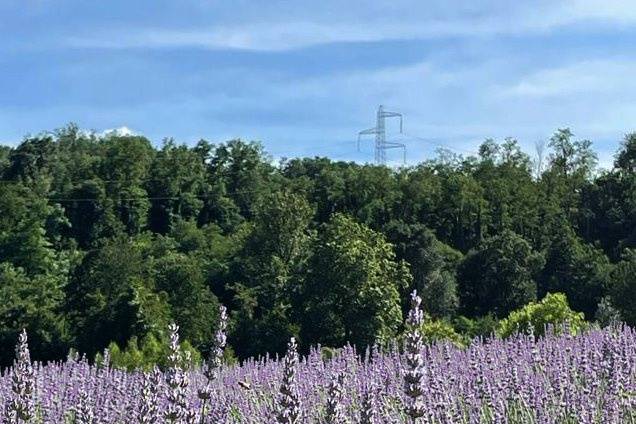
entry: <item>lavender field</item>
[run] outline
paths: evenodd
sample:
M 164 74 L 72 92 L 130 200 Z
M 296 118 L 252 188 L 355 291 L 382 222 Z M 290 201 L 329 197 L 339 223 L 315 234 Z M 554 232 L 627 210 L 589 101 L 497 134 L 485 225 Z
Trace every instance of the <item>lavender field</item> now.
M 581 335 L 546 336 L 536 341 L 532 335 L 519 335 L 506 340 L 494 339 L 476 341 L 463 350 L 447 343 L 425 346 L 416 328 L 422 319 L 418 297 L 412 297 L 413 307 L 408 317 L 405 349 L 371 349 L 361 356 L 351 348 L 344 348 L 328 360 L 315 348 L 307 357 L 299 358 L 294 339 L 290 341 L 288 353 L 282 360 L 272 359 L 250 360 L 238 366 L 223 366 L 220 361 L 221 349 L 225 343 L 223 328 L 218 332 L 211 360 L 202 368 L 183 367 L 189 360 L 179 351 L 177 326 L 172 327 L 171 366 L 163 372 L 127 372 L 110 367 L 107 362 L 96 366 L 81 358 L 71 357 L 62 363 L 43 364 L 30 362 L 26 334 L 21 336 L 15 365 L 0 380 L 0 404 L 4 405 L 4 422 L 63 423 L 407 423 L 635 423 L 636 416 L 636 332 L 628 327 L 614 327 L 604 330 L 593 330 Z

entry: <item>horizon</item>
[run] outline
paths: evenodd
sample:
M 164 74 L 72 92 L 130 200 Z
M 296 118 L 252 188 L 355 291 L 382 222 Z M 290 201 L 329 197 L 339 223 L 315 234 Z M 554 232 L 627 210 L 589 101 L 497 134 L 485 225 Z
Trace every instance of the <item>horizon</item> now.
M 146 3 L 110 2 L 107 6 L 71 1 L 8 2 L 1 2 L 0 51 L 0 142 L 14 146 L 28 134 L 36 134 L 76 122 L 80 128 L 101 132 L 124 127 L 148 138 L 157 146 L 166 136 L 190 145 L 202 138 L 216 143 L 236 139 L 260 141 L 272 157 L 323 156 L 338 160 L 373 162 L 373 143 L 364 143 L 361 153 L 356 151 L 357 132 L 375 124 L 375 111 L 380 103 L 404 115 L 408 160 L 411 165 L 432 157 L 438 145 L 461 151 L 475 151 L 486 138 L 516 137 L 524 151 L 532 156 L 536 141 L 546 141 L 558 128 L 571 127 L 576 139 L 591 139 L 601 168 L 609 168 L 623 135 L 636 129 L 631 122 L 636 94 L 631 71 L 636 63 L 631 47 L 636 39 L 636 5 L 625 1 L 535 1 L 512 5 L 499 0 L 475 3 L 463 1 L 422 3 L 399 1 L 386 6 L 352 1 L 344 7 L 335 2 L 256 5 L 244 1 L 228 5 L 215 2 L 197 1 Z M 389 163 L 399 163 L 400 153 L 389 153 Z M 389 138 L 396 136 L 396 127 L 388 126 Z

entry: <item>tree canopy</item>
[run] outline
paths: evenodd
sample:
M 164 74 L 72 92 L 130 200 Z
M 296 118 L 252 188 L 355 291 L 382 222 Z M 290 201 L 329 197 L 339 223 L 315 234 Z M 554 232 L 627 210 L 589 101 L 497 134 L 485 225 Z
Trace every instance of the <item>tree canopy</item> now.
M 349 342 L 361 347 L 399 335 L 409 291 L 417 289 L 432 327 L 483 335 L 495 327 L 494 321 L 542 300 L 549 293 L 563 293 L 573 311 L 590 320 L 611 311 L 634 325 L 634 251 L 636 244 L 636 134 L 627 134 L 616 154 L 613 169 L 599 170 L 591 142 L 577 139 L 570 129 L 559 129 L 550 140 L 547 161 L 539 168 L 514 139 L 486 140 L 474 157 L 446 151 L 415 166 L 395 169 L 318 157 L 286 159 L 276 164 L 259 143 L 236 140 L 215 144 L 202 140 L 191 147 L 168 138 L 158 147 L 142 136 L 94 135 L 71 126 L 27 138 L 15 147 L 0 147 L 0 293 L 5 301 L 0 307 L 0 365 L 8 364 L 15 335 L 25 326 L 32 337 L 35 359 L 60 359 L 70 347 L 94 355 L 110 345 L 129 350 L 121 354 L 130 359 L 145 349 L 154 353 L 165 340 L 167 324 L 176 320 L 190 346 L 205 355 L 215 329 L 219 302 L 230 308 L 229 342 L 239 357 L 283 352 L 288 337 L 297 336 L 302 350 L 317 342 L 333 348 Z

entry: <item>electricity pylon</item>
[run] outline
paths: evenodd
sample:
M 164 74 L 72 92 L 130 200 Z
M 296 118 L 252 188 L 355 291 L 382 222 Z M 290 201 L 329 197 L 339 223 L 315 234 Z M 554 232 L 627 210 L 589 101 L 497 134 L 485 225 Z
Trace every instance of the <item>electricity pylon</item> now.
M 395 112 L 385 111 L 381 104 L 378 108 L 376 122 L 376 126 L 359 132 L 358 137 L 358 150 L 360 150 L 360 142 L 363 135 L 375 134 L 375 163 L 379 165 L 386 165 L 386 150 L 391 149 L 399 148 L 403 149 L 403 158 L 405 164 L 406 162 L 406 148 L 405 144 L 386 140 L 386 133 L 385 118 L 399 117 L 400 121 L 400 133 L 402 133 L 403 125 L 403 118 L 402 114 Z

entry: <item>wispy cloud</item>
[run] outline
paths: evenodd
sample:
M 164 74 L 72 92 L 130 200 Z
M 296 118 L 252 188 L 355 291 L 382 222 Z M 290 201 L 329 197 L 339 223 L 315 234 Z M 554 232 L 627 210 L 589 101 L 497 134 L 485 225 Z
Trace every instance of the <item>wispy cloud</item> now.
M 391 40 L 422 39 L 511 35 L 544 32 L 579 23 L 615 24 L 630 25 L 636 24 L 636 3 L 630 1 L 608 0 L 580 0 L 550 1 L 540 0 L 528 2 L 514 3 L 497 1 L 483 2 L 483 8 L 461 6 L 465 2 L 460 2 L 454 7 L 444 7 L 442 2 L 423 3 L 401 2 L 384 15 L 382 10 L 371 16 L 353 14 L 348 10 L 334 18 L 332 14 L 311 13 L 314 9 L 308 9 L 307 13 L 286 16 L 284 10 L 276 17 L 240 21 L 229 24 L 216 22 L 209 25 L 198 24 L 190 27 L 145 27 L 131 24 L 130 29 L 112 28 L 94 29 L 65 38 L 64 43 L 68 46 L 78 48 L 125 49 L 134 48 L 180 48 L 231 49 L 261 51 L 283 51 L 331 43 L 375 42 Z
M 636 94 L 636 81 L 633 77 L 636 66 L 636 61 L 616 59 L 616 60 L 605 59 L 597 60 L 583 61 L 556 68 L 542 70 L 527 76 L 523 76 L 521 80 L 513 85 L 502 89 L 501 95 L 505 97 L 560 97 L 581 94 L 596 95 L 600 94 L 604 96 L 631 93 Z

